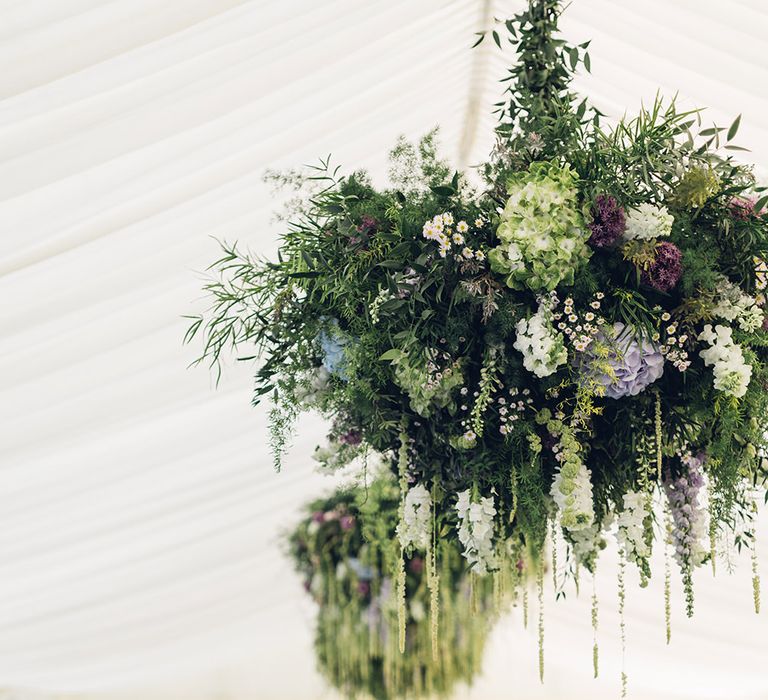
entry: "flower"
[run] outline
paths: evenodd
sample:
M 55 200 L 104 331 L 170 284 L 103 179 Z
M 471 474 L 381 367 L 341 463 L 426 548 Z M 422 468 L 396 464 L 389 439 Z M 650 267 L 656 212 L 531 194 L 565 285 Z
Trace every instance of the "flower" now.
M 572 433 L 567 429 L 562 432 L 557 449 L 557 457 L 560 462 L 560 466 L 552 483 L 550 491 L 552 497 L 560 510 L 562 526 L 570 532 L 590 527 L 594 521 L 594 510 L 592 498 L 592 487 L 590 473 L 580 455 L 580 445 Z
M 710 347 L 700 351 L 700 355 L 707 366 L 713 366 L 715 388 L 737 398 L 744 397 L 751 379 L 752 367 L 745 362 L 741 348 L 733 342 L 731 329 L 723 325 L 718 325 L 713 328 L 711 324 L 706 324 L 703 331 L 699 334 L 698 339 L 707 342 Z
M 638 337 L 631 328 L 627 327 L 622 322 L 616 322 L 609 331 L 603 330 L 599 333 L 583 356 L 580 363 L 584 379 L 588 378 L 605 387 L 605 395 L 614 399 L 637 395 L 662 376 L 664 369 L 664 357 L 657 345 L 649 340 Z M 596 345 L 601 351 L 595 351 Z
M 729 203 L 730 212 L 735 219 L 744 221 L 749 219 L 754 216 L 760 214 L 755 209 L 756 199 L 745 197 L 733 197 Z
M 700 565 L 707 559 L 708 551 L 704 544 L 707 536 L 706 511 L 698 502 L 699 493 L 704 483 L 700 470 L 705 460 L 703 455 L 693 456 L 689 452 L 680 458 L 684 468 L 682 476 L 663 482 L 673 519 L 672 541 L 675 546 L 674 557 L 684 571 Z
M 468 233 L 469 227 L 466 221 L 459 221 L 456 225 L 456 231 L 460 234 Z
M 679 205 L 691 208 L 701 208 L 709 198 L 718 192 L 720 183 L 717 174 L 710 168 L 695 167 L 687 171 L 683 176 L 675 189 L 674 200 Z
M 637 208 L 629 210 L 626 215 L 626 229 L 623 236 L 627 240 L 643 239 L 645 240 L 668 236 L 671 232 L 674 217 L 668 211 L 666 207 L 658 207 L 649 203 L 642 203 Z
M 713 315 L 728 321 L 737 321 L 740 328 L 746 332 L 754 332 L 762 326 L 764 315 L 762 309 L 757 305 L 757 300 L 744 292 L 736 285 L 723 277 L 718 283 L 719 301 L 712 310 Z
M 637 564 L 645 581 L 650 572 L 650 568 L 648 562 L 651 552 L 650 542 L 652 538 L 652 534 L 646 525 L 651 516 L 649 508 L 649 494 L 638 491 L 629 491 L 623 495 L 623 508 L 617 519 L 618 528 L 616 534 L 617 540 L 627 559 Z
M 529 319 L 521 319 L 516 326 L 517 336 L 513 346 L 522 353 L 525 368 L 539 377 L 545 377 L 554 373 L 560 365 L 566 364 L 567 358 L 567 352 L 565 348 L 563 335 L 554 329 L 552 322 L 551 310 L 552 304 L 550 300 L 544 298 L 539 300 L 538 311 Z
M 421 484 L 417 484 L 409 489 L 405 497 L 402 518 L 397 527 L 397 533 L 401 546 L 405 548 L 411 546 L 425 550 L 429 544 L 431 532 L 431 510 L 432 501 L 429 491 Z
M 347 349 L 351 342 L 351 338 L 345 335 L 340 329 L 338 319 L 331 319 L 317 336 L 323 358 L 323 364 L 327 371 L 345 380 L 349 380 Z
M 676 286 L 682 274 L 681 251 L 671 242 L 661 242 L 656 247 L 654 261 L 642 273 L 641 277 L 643 283 L 659 291 L 668 292 Z
M 624 211 L 618 204 L 615 198 L 609 195 L 602 194 L 597 196 L 591 211 L 593 219 L 589 226 L 591 233 L 588 243 L 597 248 L 609 247 L 621 238 L 626 228 L 626 219 Z
M 500 245 L 490 251 L 489 258 L 492 271 L 504 275 L 507 286 L 515 289 L 552 290 L 560 283 L 573 284 L 576 268 L 591 255 L 586 243 L 589 233 L 585 225 L 578 205 L 577 176 L 569 167 L 547 162 L 533 162 L 528 171 L 512 175 L 507 183 L 508 199 L 496 232 Z
M 471 501 L 469 489 L 457 494 L 457 502 L 456 507 L 459 523 L 458 537 L 464 548 L 463 555 L 470 565 L 471 571 L 481 575 L 486 574 L 495 561 L 493 542 L 494 517 L 496 513 L 493 497 L 482 497 L 476 502 Z

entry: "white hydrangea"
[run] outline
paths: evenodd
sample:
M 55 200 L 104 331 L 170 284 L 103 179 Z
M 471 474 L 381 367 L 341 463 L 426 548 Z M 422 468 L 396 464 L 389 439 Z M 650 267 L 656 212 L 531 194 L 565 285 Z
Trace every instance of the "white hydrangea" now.
M 431 510 L 432 500 L 429 492 L 421 483 L 409 488 L 404 500 L 403 517 L 397 527 L 397 533 L 401 546 L 405 548 L 412 545 L 419 549 L 425 549 L 429 546 L 431 531 Z
M 644 521 L 649 514 L 648 509 L 648 494 L 637 491 L 630 491 L 623 495 L 623 508 L 617 518 L 618 529 L 616 535 L 618 543 L 623 550 L 628 560 L 634 562 L 640 566 L 647 560 L 651 553 L 650 545 L 646 542 Z
M 764 315 L 756 300 L 727 279 L 723 278 L 718 286 L 719 291 L 718 302 L 713 309 L 713 315 L 728 321 L 736 321 L 741 329 L 746 332 L 753 332 L 762 326 Z
M 626 228 L 624 234 L 626 240 L 642 239 L 646 240 L 669 236 L 671 232 L 674 217 L 670 214 L 665 206 L 659 207 L 649 203 L 642 203 L 637 208 L 628 210 L 626 214 Z
M 740 346 L 733 342 L 731 328 L 719 324 L 713 328 L 711 324 L 706 324 L 698 339 L 706 342 L 711 346 L 701 351 L 700 355 L 707 366 L 713 366 L 715 388 L 738 398 L 743 397 L 751 380 L 752 367 L 746 363 Z
M 565 347 L 563 335 L 554 328 L 551 315 L 551 300 L 543 297 L 539 302 L 538 311 L 529 319 L 521 319 L 516 326 L 517 335 L 513 347 L 523 354 L 525 368 L 539 377 L 545 377 L 554 373 L 559 366 L 567 362 L 567 352 Z
M 493 519 L 496 513 L 493 497 L 481 497 L 478 502 L 472 502 L 469 489 L 458 494 L 456 507 L 459 520 L 459 539 L 464 548 L 463 555 L 470 565 L 471 571 L 481 575 L 485 574 L 494 565 L 495 559 L 493 544 L 493 532 L 494 524 Z

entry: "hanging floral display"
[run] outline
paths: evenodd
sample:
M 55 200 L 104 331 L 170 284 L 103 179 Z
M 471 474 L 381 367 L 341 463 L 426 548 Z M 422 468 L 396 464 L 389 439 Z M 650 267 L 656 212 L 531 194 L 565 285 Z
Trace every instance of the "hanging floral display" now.
M 395 538 L 400 496 L 393 480 L 381 477 L 365 487 L 349 487 L 308 505 L 305 517 L 289 536 L 290 553 L 308 591 L 318 605 L 315 644 L 318 668 L 328 681 L 348 698 L 406 698 L 451 696 L 458 683 L 470 684 L 480 670 L 484 647 L 496 618 L 509 602 L 512 591 L 522 578 L 521 568 L 505 562 L 504 572 L 492 577 L 470 579 L 455 541 L 449 540 L 439 544 L 438 570 L 433 571 L 424 552 L 416 551 L 406 561 L 406 598 L 400 601 L 391 573 L 393 563 L 401 556 Z M 438 635 L 429 578 L 439 577 L 442 588 Z M 406 647 L 403 655 L 398 648 L 399 605 L 405 607 Z
M 570 79 L 579 66 L 591 67 L 586 44 L 571 45 L 555 36 L 561 4 L 555 0 L 532 0 L 527 9 L 505 24 L 519 62 L 510 69 L 494 151 L 480 170 L 480 186 L 436 158 L 432 134 L 415 147 L 401 142 L 393 153 L 392 186 L 376 188 L 363 172 L 342 175 L 325 162 L 312 178 L 321 185 L 283 236 L 277 261 L 263 261 L 227 244 L 208 289 L 214 302 L 208 314 L 194 320 L 188 336 L 204 336 L 203 359 L 215 363 L 232 347 L 257 360 L 255 398 L 271 397 L 272 442 L 278 467 L 296 415 L 313 409 L 330 420 L 329 452 L 321 455 L 326 470 L 360 462 L 367 453 L 380 453 L 400 480 L 399 522 L 392 526 L 392 576 L 404 590 L 415 551 L 441 569 L 433 538 L 456 545 L 473 577 L 491 576 L 511 560 L 507 553 L 524 551 L 539 572 L 553 527 L 562 541 L 559 564 L 562 571 L 594 570 L 611 526 L 622 551 L 622 597 L 625 565 L 639 567 L 642 582 L 658 574 L 649 566 L 653 549 L 669 547 L 682 572 L 689 614 L 693 612 L 693 571 L 718 553 L 718 541 L 752 542 L 756 490 L 764 484 L 768 399 L 768 336 L 765 301 L 768 224 L 764 196 L 750 169 L 732 158 L 739 118 L 728 129 L 704 125 L 699 111 L 684 111 L 660 99 L 634 117 L 609 124 L 596 109 L 570 92 Z

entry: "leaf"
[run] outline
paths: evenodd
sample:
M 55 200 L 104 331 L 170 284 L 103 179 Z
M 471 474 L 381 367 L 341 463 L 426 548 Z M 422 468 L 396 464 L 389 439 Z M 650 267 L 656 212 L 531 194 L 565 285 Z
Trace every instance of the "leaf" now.
M 591 61 L 589 53 L 585 53 L 583 58 L 583 62 L 584 66 L 587 71 L 587 72 L 591 73 Z
M 724 147 L 726 150 L 737 151 L 743 151 L 748 152 L 751 150 L 747 148 L 734 145 L 727 145 Z
M 501 48 L 501 44 L 499 35 L 497 31 L 493 29 L 492 34 L 493 38 L 498 47 Z
M 707 128 L 700 131 L 699 134 L 701 136 L 711 136 L 716 134 L 724 130 L 724 128 L 713 127 L 711 128 Z
M 386 260 L 379 263 L 378 262 L 378 266 L 388 269 L 400 269 L 403 267 L 403 263 L 401 261 L 393 260 Z
M 753 211 L 758 215 L 761 211 L 768 202 L 768 195 L 762 197 L 756 201 L 753 207 Z
M 406 202 L 406 198 L 404 194 L 400 191 L 396 191 L 395 193 L 395 197 L 400 204 L 404 204 Z
M 433 192 L 439 196 L 448 197 L 453 195 L 457 192 L 453 187 L 449 186 L 440 185 L 438 186 L 433 186 L 430 188 Z
M 732 140 L 735 136 L 740 126 L 741 114 L 739 114 L 729 128 L 727 133 L 726 140 L 728 141 Z
M 486 32 L 475 32 L 475 33 L 478 37 L 478 38 L 475 42 L 471 47 L 471 48 L 475 48 L 476 47 L 484 40 Z
M 402 351 L 396 348 L 392 348 L 384 353 L 379 357 L 379 361 L 392 361 L 400 359 L 403 355 Z
M 572 47 L 568 52 L 571 69 L 575 70 L 578 63 L 578 48 Z

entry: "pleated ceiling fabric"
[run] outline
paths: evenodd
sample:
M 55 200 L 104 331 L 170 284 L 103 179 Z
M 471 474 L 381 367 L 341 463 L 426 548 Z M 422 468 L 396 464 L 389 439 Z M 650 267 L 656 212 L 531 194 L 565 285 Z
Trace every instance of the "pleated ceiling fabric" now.
M 348 168 L 367 167 L 380 183 L 386 172 L 386 155 L 399 133 L 414 138 L 439 124 L 445 152 L 459 166 L 480 162 L 491 146 L 491 108 L 512 52 L 499 53 L 490 41 L 471 52 L 468 47 L 487 16 L 508 16 L 521 2 L 292 0 L 1 0 L 0 5 L 0 318 L 0 690 L 7 698 L 261 698 L 271 700 L 337 697 L 315 672 L 312 651 L 313 609 L 284 555 L 281 536 L 295 522 L 302 503 L 336 483 L 313 473 L 309 454 L 325 433 L 319 419 L 304 419 L 282 474 L 274 474 L 266 445 L 266 409 L 250 409 L 250 368 L 231 361 L 218 388 L 205 368 L 187 369 L 200 347 L 183 347 L 184 314 L 202 311 L 201 272 L 217 254 L 215 239 L 239 240 L 261 254 L 273 252 L 280 227 L 271 216 L 277 199 L 262 180 L 265 169 L 294 167 L 327 155 Z M 613 118 L 661 91 L 709 108 L 705 117 L 725 125 L 743 111 L 739 141 L 759 165 L 768 163 L 767 6 L 758 0 L 647 0 L 575 0 L 562 24 L 570 40 L 593 38 L 593 76 L 581 76 L 576 84 Z M 768 698 L 768 625 L 752 612 L 749 558 L 734 556 L 735 575 L 698 573 L 695 620 L 683 618 L 681 591 L 674 589 L 673 645 L 664 646 L 661 580 L 641 591 L 629 585 L 627 670 L 634 699 Z M 602 679 L 592 681 L 589 590 L 564 602 L 546 601 L 546 684 L 537 683 L 535 630 L 523 630 L 518 613 L 504 619 L 495 631 L 482 678 L 459 698 L 617 698 L 620 663 L 614 553 L 608 552 L 596 584 L 601 600 Z M 768 523 L 763 515 L 759 558 L 768 573 Z

